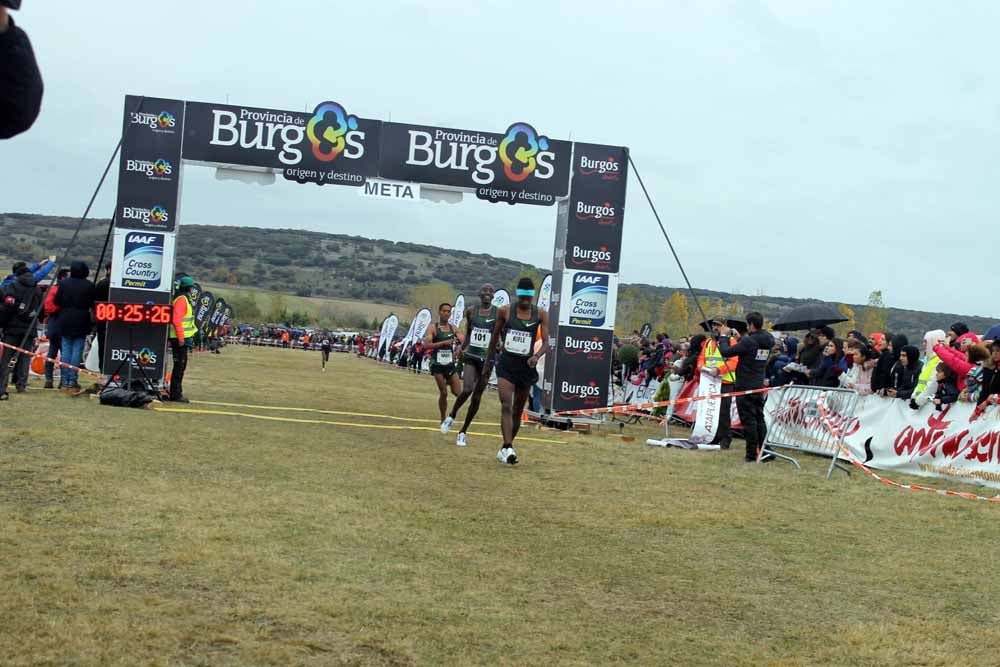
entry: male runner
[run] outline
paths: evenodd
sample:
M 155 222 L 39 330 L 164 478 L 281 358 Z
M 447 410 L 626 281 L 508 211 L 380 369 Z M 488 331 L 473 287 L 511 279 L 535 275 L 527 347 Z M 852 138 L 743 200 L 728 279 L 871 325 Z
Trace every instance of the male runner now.
M 328 336 L 324 336 L 321 342 L 322 362 L 322 370 L 325 372 L 327 362 L 328 362 L 331 350 L 331 344 L 330 340 Z
M 497 313 L 497 320 L 487 357 L 487 364 L 491 362 L 501 340 L 503 349 L 497 362 L 498 390 L 502 409 L 501 426 L 503 444 L 496 457 L 503 464 L 515 464 L 519 461 L 513 446 L 513 441 L 519 430 L 522 415 L 532 387 L 539 380 L 536 368 L 539 358 L 545 354 L 548 348 L 548 316 L 546 311 L 537 307 L 533 302 L 535 291 L 533 281 L 526 276 L 518 281 L 516 292 L 516 303 L 500 308 Z M 533 344 L 541 331 L 541 346 L 532 354 Z
M 434 378 L 439 390 L 439 408 L 442 422 L 441 427 L 441 433 L 447 433 L 453 421 L 447 414 L 447 392 L 450 385 L 453 394 L 457 396 L 460 392 L 461 386 L 460 380 L 456 374 L 454 354 L 454 345 L 457 340 L 461 343 L 458 333 L 449 322 L 452 306 L 446 302 L 439 305 L 439 322 L 432 324 L 428 329 L 425 336 L 425 348 L 431 356 L 430 372 Z
M 463 376 L 463 388 L 457 399 L 445 424 L 450 427 L 457 416 L 458 410 L 471 396 L 472 400 L 470 404 L 462 427 L 456 439 L 456 445 L 464 448 L 467 444 L 467 431 L 479 409 L 482 395 L 488 384 L 492 369 L 492 364 L 486 364 L 486 359 L 489 349 L 497 314 L 497 308 L 492 305 L 495 288 L 489 283 L 482 285 L 479 292 L 480 302 L 479 307 L 471 306 L 465 312 L 466 329 L 465 340 L 460 351 L 460 355 L 464 362 Z

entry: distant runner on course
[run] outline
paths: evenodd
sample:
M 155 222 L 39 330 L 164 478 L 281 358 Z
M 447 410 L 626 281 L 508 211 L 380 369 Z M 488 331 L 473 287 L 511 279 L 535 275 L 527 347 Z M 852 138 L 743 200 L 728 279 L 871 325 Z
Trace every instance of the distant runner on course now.
M 497 454 L 497 459 L 503 464 L 516 464 L 518 460 L 513 444 L 521 423 L 521 417 L 533 385 L 539 380 L 536 368 L 539 358 L 545 354 L 548 348 L 548 314 L 534 304 L 535 290 L 533 281 L 525 276 L 518 281 L 516 292 L 516 303 L 500 308 L 497 313 L 497 319 L 487 358 L 487 364 L 493 359 L 501 343 L 503 348 L 496 364 L 498 380 L 498 391 L 502 408 L 501 425 L 503 444 Z M 540 332 L 542 345 L 532 354 L 533 345 Z
M 430 355 L 430 371 L 438 387 L 439 393 L 438 401 L 441 421 L 441 433 L 447 433 L 454 421 L 447 415 L 448 387 L 456 397 L 461 391 L 461 384 L 455 368 L 455 343 L 461 341 L 455 328 L 449 323 L 452 307 L 448 302 L 439 305 L 439 321 L 430 326 L 425 336 L 425 349 Z
M 330 354 L 331 350 L 331 343 L 328 336 L 326 336 L 321 340 L 322 363 L 322 369 L 325 373 L 326 366 L 329 359 Z
M 458 410 L 471 397 L 463 425 L 456 439 L 456 445 L 462 447 L 467 446 L 467 431 L 479 409 L 483 392 L 487 387 L 492 370 L 492 363 L 486 363 L 497 315 L 497 308 L 492 305 L 495 288 L 487 282 L 479 290 L 480 304 L 466 309 L 465 317 L 466 325 L 465 340 L 460 352 L 464 364 L 463 373 L 463 388 L 456 400 L 449 416 L 445 423 L 449 428 L 457 417 Z

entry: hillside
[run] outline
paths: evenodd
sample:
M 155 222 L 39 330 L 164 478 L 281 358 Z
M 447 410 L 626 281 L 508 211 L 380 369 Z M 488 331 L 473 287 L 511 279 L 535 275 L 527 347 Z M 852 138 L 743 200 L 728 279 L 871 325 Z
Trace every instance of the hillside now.
M 433 246 L 299 230 L 205 225 L 184 225 L 178 241 L 178 268 L 198 277 L 202 282 L 268 290 L 303 297 L 317 297 L 392 305 L 411 303 L 412 287 L 442 279 L 456 291 L 474 294 L 485 279 L 509 289 L 521 273 L 546 274 L 546 270 L 513 260 Z M 0 214 L 0 259 L 8 266 L 12 258 L 37 257 L 62 251 L 74 231 L 77 219 L 14 213 Z M 679 288 L 638 284 L 620 286 L 620 328 L 630 330 L 647 320 L 664 326 L 672 321 L 669 316 L 660 317 L 663 303 Z M 944 327 L 955 321 L 965 321 L 974 331 L 983 331 L 996 322 L 992 318 L 887 308 L 887 329 L 916 337 L 931 328 Z M 743 295 L 697 289 L 696 294 L 714 309 L 724 308 L 732 313 L 757 308 L 773 321 L 790 308 L 807 301 L 797 298 Z M 92 219 L 83 227 L 74 256 L 95 263 L 103 245 L 108 219 Z M 696 322 L 696 309 L 691 303 L 686 324 L 672 326 L 675 330 Z M 866 306 L 850 305 L 862 323 Z M 267 303 L 257 300 L 262 315 L 267 313 Z M 350 312 L 370 312 L 359 306 Z

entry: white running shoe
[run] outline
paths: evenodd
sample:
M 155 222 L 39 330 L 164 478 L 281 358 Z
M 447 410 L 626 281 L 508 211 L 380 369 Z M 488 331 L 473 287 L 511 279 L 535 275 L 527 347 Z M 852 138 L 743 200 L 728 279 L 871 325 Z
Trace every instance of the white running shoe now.
M 502 464 L 511 465 L 515 465 L 518 461 L 517 455 L 512 447 L 502 447 L 497 454 L 497 460 Z
M 449 416 L 441 423 L 440 430 L 442 434 L 447 434 L 450 430 L 450 429 L 454 422 L 454 419 L 450 416 Z
M 457 447 L 467 447 L 467 438 L 465 433 L 460 432 L 457 436 L 456 443 Z

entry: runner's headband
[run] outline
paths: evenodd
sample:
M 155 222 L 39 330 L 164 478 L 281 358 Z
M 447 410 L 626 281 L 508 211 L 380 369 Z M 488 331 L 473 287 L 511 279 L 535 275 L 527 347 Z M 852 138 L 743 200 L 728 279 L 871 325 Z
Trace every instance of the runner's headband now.
M 535 289 L 516 289 L 516 296 L 520 297 L 525 296 L 531 297 L 535 296 Z

